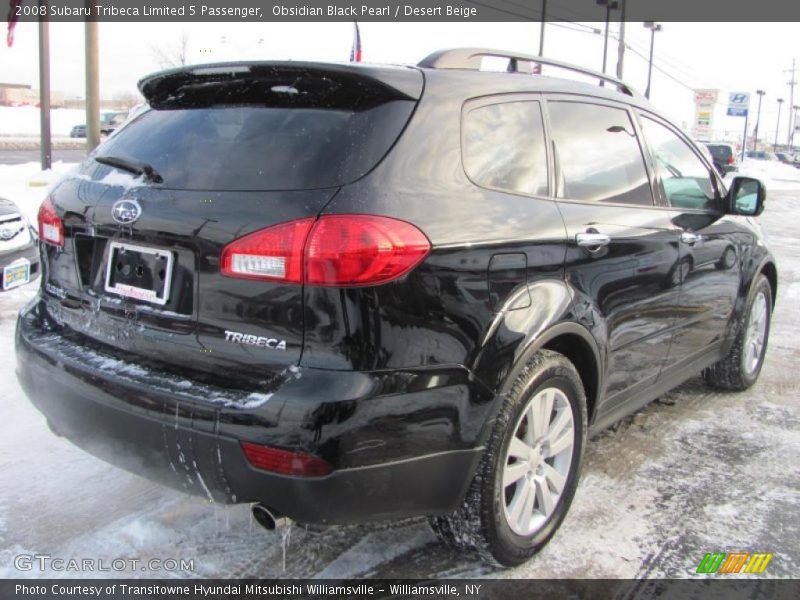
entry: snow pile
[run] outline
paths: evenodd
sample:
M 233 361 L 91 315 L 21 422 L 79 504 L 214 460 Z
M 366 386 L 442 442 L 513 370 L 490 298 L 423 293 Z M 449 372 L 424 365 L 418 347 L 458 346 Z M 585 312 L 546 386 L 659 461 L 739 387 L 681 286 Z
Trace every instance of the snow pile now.
M 76 163 L 66 163 L 59 161 L 53 165 L 53 169 L 48 171 L 42 171 L 39 164 L 34 162 L 15 165 L 0 165 L 0 198 L 5 198 L 16 203 L 23 214 L 30 222 L 35 223 L 39 206 L 51 188 L 65 175 L 74 169 Z
M 0 136 L 38 136 L 40 132 L 40 112 L 39 108 L 31 106 L 21 107 L 0 107 Z M 61 136 L 68 137 L 72 128 L 76 125 L 85 124 L 85 111 L 81 109 L 60 109 L 51 109 L 51 129 L 52 135 L 57 137 Z

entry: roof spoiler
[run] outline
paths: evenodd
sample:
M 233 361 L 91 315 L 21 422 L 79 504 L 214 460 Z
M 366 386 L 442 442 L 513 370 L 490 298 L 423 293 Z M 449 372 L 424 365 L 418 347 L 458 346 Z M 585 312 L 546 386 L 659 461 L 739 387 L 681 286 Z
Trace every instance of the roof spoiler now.
M 246 104 L 293 107 L 312 106 L 330 108 L 366 109 L 390 100 L 418 100 L 423 91 L 423 77 L 418 69 L 364 65 L 286 61 L 282 62 L 239 62 L 208 64 L 181 67 L 152 74 L 139 81 L 138 88 L 151 107 L 158 109 L 181 108 L 195 108 L 225 104 L 227 99 L 236 104 Z

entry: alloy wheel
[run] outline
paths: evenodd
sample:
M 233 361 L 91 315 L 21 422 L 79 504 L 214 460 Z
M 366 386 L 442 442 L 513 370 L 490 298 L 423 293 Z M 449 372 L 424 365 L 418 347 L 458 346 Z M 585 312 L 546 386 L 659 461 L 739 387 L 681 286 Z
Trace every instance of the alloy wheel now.
M 566 485 L 571 466 L 575 436 L 574 416 L 570 402 L 562 389 L 550 387 L 540 391 L 530 399 L 518 420 L 506 454 L 502 478 L 502 489 L 505 519 L 512 531 L 521 536 L 531 535 L 542 528 L 555 509 Z

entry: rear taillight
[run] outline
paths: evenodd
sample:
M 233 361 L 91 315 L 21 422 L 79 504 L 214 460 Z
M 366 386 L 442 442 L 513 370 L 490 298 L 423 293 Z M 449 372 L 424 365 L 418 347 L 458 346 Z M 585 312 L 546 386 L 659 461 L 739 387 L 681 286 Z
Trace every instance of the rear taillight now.
M 38 214 L 39 236 L 42 241 L 61 247 L 64 245 L 64 229 L 63 222 L 57 213 L 51 199 L 47 198 L 41 205 Z
M 303 219 L 266 228 L 234 241 L 224 248 L 221 257 L 221 272 L 226 276 L 292 283 L 303 283 L 319 286 L 355 286 L 374 285 L 388 282 L 404 275 L 420 263 L 430 251 L 430 242 L 420 230 L 410 223 L 386 217 L 371 215 L 326 215 L 317 220 Z
M 734 156 L 732 155 L 728 157 L 727 164 L 730 165 L 734 164 L 735 160 Z
M 242 441 L 241 446 L 250 465 L 256 468 L 285 475 L 313 477 L 325 476 L 333 470 L 330 464 L 318 457 L 308 454 L 284 450 Z
M 306 247 L 306 267 L 305 280 L 307 284 L 326 286 L 373 285 L 387 282 L 402 276 L 421 262 L 430 250 L 430 243 L 421 231 L 409 223 L 385 217 L 366 215 L 330 215 L 319 218 L 309 237 Z
M 221 273 L 231 277 L 293 283 L 301 283 L 303 276 L 303 250 L 308 233 L 314 222 L 313 217 L 280 224 L 260 230 L 231 242 L 223 250 L 221 256 Z

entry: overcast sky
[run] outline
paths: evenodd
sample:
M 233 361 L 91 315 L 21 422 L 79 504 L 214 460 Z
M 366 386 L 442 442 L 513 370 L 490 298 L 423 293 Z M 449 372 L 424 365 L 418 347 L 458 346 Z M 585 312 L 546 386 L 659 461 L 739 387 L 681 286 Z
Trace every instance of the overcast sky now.
M 693 117 L 693 88 L 718 88 L 721 102 L 726 102 L 728 92 L 749 92 L 753 93 L 751 131 L 756 111 L 755 89 L 765 89 L 761 131 L 770 131 L 769 140 L 774 139 L 778 97 L 784 98 L 779 140 L 787 140 L 790 68 L 800 35 L 799 23 L 664 23 L 664 30 L 656 35 L 654 64 L 665 72 L 654 70 L 651 100 L 680 126 L 690 130 Z M 165 49 L 175 46 L 182 32 L 188 36 L 190 62 L 247 59 L 347 60 L 352 40 L 352 24 L 344 22 L 320 23 L 99 23 L 100 41 L 101 96 L 109 97 L 118 92 L 134 90 L 137 79 L 160 68 L 154 47 Z M 415 63 L 432 51 L 445 47 L 482 46 L 531 53 L 538 53 L 539 23 L 370 23 L 360 23 L 364 62 Z M 84 96 L 84 51 L 83 24 L 51 23 L 52 88 L 71 96 Z M 591 27 L 602 29 L 603 23 L 577 26 L 572 24 L 547 24 L 544 55 L 600 70 L 602 63 L 603 36 L 590 32 Z M 15 46 L 0 48 L 0 81 L 37 85 L 37 24 L 20 22 L 17 27 Z M 624 79 L 641 92 L 645 90 L 650 34 L 640 23 L 627 23 L 627 40 L 634 50 L 626 52 Z M 738 137 L 744 126 L 743 118 L 727 118 L 720 103 L 715 128 L 720 135 L 727 129 L 730 138 Z M 610 39 L 608 73 L 616 69 L 616 40 Z M 800 105 L 800 86 L 793 102 Z M 617 35 L 618 24 L 612 24 L 612 37 Z

